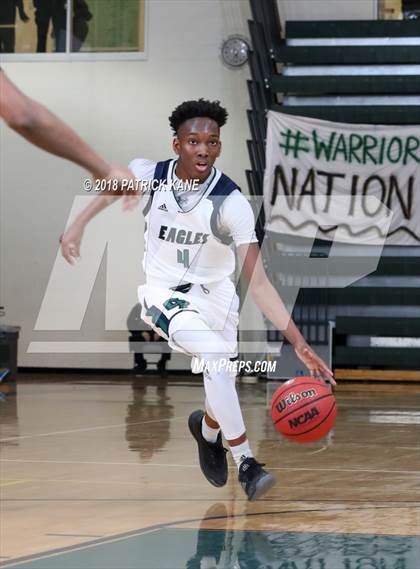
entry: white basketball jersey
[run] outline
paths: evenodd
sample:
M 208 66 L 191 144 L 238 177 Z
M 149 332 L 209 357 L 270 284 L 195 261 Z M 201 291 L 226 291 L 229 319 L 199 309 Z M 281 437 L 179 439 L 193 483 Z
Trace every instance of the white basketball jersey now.
M 219 281 L 233 273 L 235 268 L 235 254 L 230 245 L 222 242 L 222 236 L 215 236 L 215 210 L 227 195 L 218 195 L 219 190 L 223 193 L 224 180 L 230 182 L 230 189 L 233 183 L 217 169 L 212 181 L 199 202 L 190 211 L 184 212 L 176 200 L 171 184 L 175 160 L 168 162 L 166 185 L 153 192 L 145 209 L 145 245 L 143 267 L 148 279 L 157 279 L 176 285 L 183 283 L 203 284 Z

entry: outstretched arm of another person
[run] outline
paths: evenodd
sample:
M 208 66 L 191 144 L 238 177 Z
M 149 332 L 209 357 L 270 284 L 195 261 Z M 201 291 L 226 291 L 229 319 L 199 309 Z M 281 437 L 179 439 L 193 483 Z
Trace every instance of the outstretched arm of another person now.
M 312 375 L 321 375 L 331 384 L 336 385 L 332 372 L 325 363 L 312 349 L 307 343 L 292 319 L 282 300 L 268 278 L 261 260 L 260 249 L 257 243 L 238 245 L 237 250 L 243 273 L 249 283 L 250 291 L 256 304 L 264 314 L 294 347 L 296 354 L 309 370 Z
M 44 106 L 28 97 L 17 88 L 0 68 L 0 115 L 10 127 L 33 144 L 48 152 L 76 163 L 90 172 L 94 178 L 114 180 L 118 180 L 121 186 L 122 181 L 135 179 L 128 168 L 112 165 L 103 159 L 67 125 Z
M 108 195 L 100 195 L 95 198 L 85 209 L 81 211 L 74 221 L 66 230 L 60 238 L 61 250 L 62 255 L 70 265 L 74 265 L 80 256 L 80 251 L 81 243 L 86 225 L 88 224 L 90 220 L 122 196 L 116 195 L 112 196 Z

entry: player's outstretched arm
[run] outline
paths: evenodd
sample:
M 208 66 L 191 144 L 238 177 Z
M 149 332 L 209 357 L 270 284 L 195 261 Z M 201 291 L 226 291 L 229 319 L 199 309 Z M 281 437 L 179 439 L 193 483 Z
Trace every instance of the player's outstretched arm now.
M 297 355 L 309 370 L 312 375 L 320 375 L 335 386 L 335 383 L 332 372 L 325 363 L 312 349 L 306 342 L 299 330 L 292 319 L 282 300 L 268 278 L 261 260 L 260 249 L 257 243 L 238 245 L 237 250 L 240 262 L 242 267 L 242 271 L 249 283 L 250 291 L 256 303 L 264 314 L 284 335 L 293 346 Z
M 134 179 L 132 174 L 128 168 L 112 165 L 103 159 L 68 126 L 45 107 L 28 97 L 17 88 L 0 68 L 0 115 L 7 123 L 13 129 L 33 144 L 48 152 L 76 163 L 90 172 L 95 179 L 117 179 L 121 185 L 124 179 L 130 180 Z
M 76 218 L 73 223 L 69 226 L 60 238 L 61 252 L 63 257 L 70 265 L 74 265 L 76 261 L 80 258 L 80 248 L 85 228 L 89 221 L 104 209 L 122 196 L 118 195 L 100 195 L 95 198 Z

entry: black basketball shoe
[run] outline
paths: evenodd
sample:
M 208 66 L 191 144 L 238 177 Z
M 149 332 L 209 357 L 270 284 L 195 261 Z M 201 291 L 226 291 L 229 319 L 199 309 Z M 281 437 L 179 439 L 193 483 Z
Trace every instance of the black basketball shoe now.
M 276 481 L 275 477 L 263 469 L 264 464 L 260 464 L 253 458 L 249 457 L 242 461 L 239 468 L 239 474 L 238 479 L 247 496 L 249 501 L 254 501 L 259 498 L 275 485 Z
M 221 433 L 219 433 L 216 443 L 211 443 L 205 440 L 202 434 L 202 421 L 205 413 L 201 410 L 197 410 L 192 413 L 189 418 L 188 423 L 189 428 L 198 445 L 200 467 L 207 480 L 213 485 L 220 488 L 226 484 L 228 476 L 228 466 L 226 456 L 227 450 L 223 447 Z

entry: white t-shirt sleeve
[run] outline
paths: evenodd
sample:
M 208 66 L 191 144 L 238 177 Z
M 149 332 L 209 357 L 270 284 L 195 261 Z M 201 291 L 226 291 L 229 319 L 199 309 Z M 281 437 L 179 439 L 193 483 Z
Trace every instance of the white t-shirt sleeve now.
M 220 209 L 218 219 L 218 227 L 221 232 L 230 235 L 233 239 L 235 246 L 252 243 L 258 241 L 255 234 L 255 220 L 253 211 L 248 201 L 239 190 L 234 190 L 223 202 Z
M 136 179 L 141 180 L 150 180 L 153 178 L 156 166 L 156 162 L 147 159 L 143 159 L 135 159 L 130 162 L 128 167 L 132 172 L 136 178 Z
M 129 163 L 128 167 L 134 175 L 137 180 L 144 181 L 153 180 L 156 164 L 153 160 L 141 159 L 134 159 Z M 148 202 L 149 197 L 150 193 L 150 188 L 148 187 L 145 189 L 139 186 L 138 190 L 142 191 L 140 198 L 140 207 L 144 208 Z

